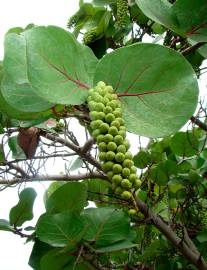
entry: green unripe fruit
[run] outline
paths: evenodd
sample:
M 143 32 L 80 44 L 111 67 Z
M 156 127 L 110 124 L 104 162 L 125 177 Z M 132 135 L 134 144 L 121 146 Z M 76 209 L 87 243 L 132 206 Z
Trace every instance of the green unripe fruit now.
M 121 145 L 123 142 L 123 137 L 121 135 L 117 135 L 114 137 L 114 141 L 117 145 Z
M 90 102 L 94 102 L 91 96 L 88 96 L 87 99 L 88 104 Z
M 122 130 L 126 132 L 126 127 L 122 125 L 121 124 L 119 130 Z
M 105 88 L 108 94 L 109 93 L 113 93 L 113 88 L 110 86 L 106 86 Z
M 88 90 L 88 95 L 90 96 L 92 95 L 97 91 L 92 88 Z
M 122 183 L 121 182 L 122 180 L 122 176 L 119 174 L 115 174 L 112 178 L 112 182 L 116 184 Z
M 97 112 L 98 114 L 98 119 L 104 120 L 105 118 L 105 113 L 103 112 Z
M 115 189 L 115 193 L 120 195 L 121 194 L 123 193 L 123 189 L 119 186 Z
M 128 200 L 132 197 L 132 194 L 128 191 L 123 191 L 121 195 L 122 198 Z
M 118 135 L 122 136 L 124 140 L 126 137 L 126 131 L 122 130 L 119 130 L 118 133 Z
M 123 179 L 121 182 L 121 186 L 126 189 L 130 189 L 132 187 L 132 183 L 127 179 Z
M 98 103 L 103 103 L 103 97 L 97 93 L 93 93 L 91 96 L 93 101 L 100 102 Z
M 133 162 L 133 161 L 129 159 L 126 159 L 124 160 L 122 165 L 124 166 L 122 167 L 131 168 L 132 167 L 134 163 Z M 129 169 L 129 171 L 130 171 L 130 170 Z
M 110 123 L 115 120 L 115 116 L 111 113 L 108 113 L 105 117 L 105 121 L 108 123 Z
M 103 134 L 107 133 L 109 129 L 109 125 L 106 123 L 102 123 L 100 126 L 100 132 Z
M 114 142 L 109 142 L 107 146 L 107 149 L 110 151 L 115 151 L 117 147 L 116 143 Z
M 123 143 L 123 146 L 124 144 L 127 150 L 130 148 L 130 144 L 128 140 L 125 139 Z
M 104 136 L 105 135 L 101 134 L 97 136 L 96 140 L 98 144 L 104 141 Z
M 121 118 L 122 117 L 122 113 L 120 108 L 116 108 L 114 112 L 114 116 L 117 118 Z
M 100 142 L 98 145 L 99 150 L 103 152 L 106 152 L 107 148 L 107 146 L 105 142 Z
M 110 106 L 106 106 L 104 109 L 104 113 L 106 114 L 111 113 L 113 112 L 112 108 Z
M 106 161 L 106 152 L 100 152 L 99 155 L 99 160 L 102 161 Z
M 115 160 L 120 163 L 122 163 L 124 161 L 125 157 L 125 155 L 123 153 L 119 152 L 115 155 Z
M 95 109 L 93 110 L 101 112 L 102 111 L 103 111 L 105 107 L 103 103 L 98 102 L 97 104 L 96 102 Z
M 89 113 L 89 115 L 92 121 L 93 120 L 99 120 L 100 119 L 99 116 L 99 112 L 93 111 Z
M 117 95 L 113 93 L 111 95 L 111 99 L 116 101 L 117 105 L 118 105 Z
M 104 88 L 106 88 L 106 84 L 102 81 L 100 81 L 97 83 L 97 87 Z
M 120 124 L 122 127 L 124 124 L 124 120 L 120 117 L 116 118 L 117 122 L 118 120 Z M 124 128 L 126 129 L 125 126 Z M 121 128 L 120 127 L 120 129 L 121 129 Z
M 108 130 L 108 133 L 114 136 L 116 136 L 118 134 L 118 130 L 115 126 L 111 126 Z
M 111 161 L 107 161 L 107 162 L 102 164 L 102 168 L 104 172 L 106 172 L 111 171 L 114 165 L 115 164 Z
M 120 152 L 125 154 L 126 152 L 126 147 L 123 145 L 119 145 L 117 148 L 117 152 Z
M 108 171 L 107 173 L 107 177 L 111 180 L 114 174 L 113 171 Z
M 107 143 L 114 141 L 113 140 L 113 136 L 110 134 L 106 134 L 104 137 L 104 141 Z
M 120 126 L 120 125 L 119 121 L 115 120 L 111 122 L 111 126 L 115 126 L 118 130 Z
M 122 169 L 122 166 L 119 164 L 114 164 L 113 167 L 113 171 L 116 175 L 117 174 L 121 173 Z
M 94 130 L 94 129 L 98 129 L 101 125 L 102 123 L 103 125 L 103 121 L 101 120 L 94 120 L 90 123 L 90 127 Z
M 109 102 L 107 105 L 110 106 L 114 111 L 117 107 L 117 102 L 114 100 L 110 101 Z
M 114 160 L 115 156 L 115 153 L 111 151 L 108 151 L 106 154 L 106 159 L 110 161 Z
M 122 171 L 122 175 L 125 177 L 129 177 L 130 173 L 130 172 L 129 168 L 123 168 Z
M 112 99 L 113 101 L 113 95 L 109 93 L 104 96 L 109 99 L 109 103 Z
M 135 215 L 136 215 L 137 211 L 134 209 L 129 209 L 128 212 L 128 214 L 132 216 Z
M 92 132 L 92 136 L 96 138 L 101 132 L 100 133 L 100 129 L 96 129 Z
M 129 159 L 132 160 L 133 158 L 133 154 L 132 156 L 131 152 L 127 151 L 125 154 L 125 159 Z
M 103 103 L 105 106 L 108 105 L 109 101 L 109 99 L 105 97 L 103 99 Z
M 97 103 L 95 101 L 92 101 L 88 102 L 88 104 L 90 111 L 95 111 L 96 105 Z M 89 95 L 89 97 L 90 97 L 90 96 Z
M 135 189 L 141 188 L 140 187 L 142 183 L 141 180 L 137 178 L 135 182 L 134 181 L 134 185 Z
M 130 169 L 130 170 L 132 174 L 136 174 L 137 170 L 138 169 L 134 166 L 133 165 Z
M 133 173 L 134 174 L 130 174 L 129 178 L 130 182 L 134 183 L 137 179 L 137 175 Z

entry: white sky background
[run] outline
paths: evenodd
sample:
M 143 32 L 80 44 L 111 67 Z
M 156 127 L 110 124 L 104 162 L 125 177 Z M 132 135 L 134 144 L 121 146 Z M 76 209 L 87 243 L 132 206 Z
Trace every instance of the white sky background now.
M 19 1 L 11 0 L 0 0 L 0 16 L 1 20 L 0 27 L 0 60 L 3 60 L 3 42 L 5 33 L 12 27 L 24 27 L 30 23 L 33 23 L 37 25 L 56 25 L 66 29 L 67 20 L 78 8 L 79 0 L 17 0 Z M 0 231 L 0 269 L 5 270 L 28 270 L 33 269 L 28 266 L 28 260 L 32 248 L 32 244 L 28 244 L 24 245 L 25 239 L 21 239 L 20 237 L 13 234 Z M 8 219 L 9 210 L 18 202 L 18 188 L 10 188 L 0 193 L 0 219 Z M 34 212 L 38 213 L 38 214 L 44 211 L 42 201 L 42 197 L 45 189 L 43 184 L 36 183 L 32 186 L 38 189 L 38 197 L 35 204 Z

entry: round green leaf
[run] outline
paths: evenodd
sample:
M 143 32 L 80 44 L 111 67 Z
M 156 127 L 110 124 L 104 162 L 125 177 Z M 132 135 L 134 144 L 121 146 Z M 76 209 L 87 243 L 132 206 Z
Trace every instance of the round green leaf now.
M 177 132 L 172 138 L 170 144 L 171 150 L 172 148 L 173 153 L 179 156 L 186 157 L 190 157 L 194 155 L 198 152 L 199 143 L 196 137 L 191 133 L 181 132 Z
M 162 137 L 173 133 L 182 127 L 185 123 L 192 115 L 196 107 L 198 98 L 198 85 L 195 74 L 192 68 L 182 55 L 173 50 L 159 45 L 151 44 L 135 44 L 124 48 L 118 49 L 101 59 L 97 67 L 94 80 L 94 84 L 102 80 L 108 84 L 113 86 L 122 104 L 124 117 L 128 131 L 141 135 L 152 137 Z
M 54 192 L 51 195 L 46 202 L 46 208 L 47 212 L 52 213 L 57 213 L 69 210 L 77 213 L 78 212 L 82 211 L 86 204 L 87 194 L 87 189 L 85 184 L 77 182 L 72 182 L 64 184 L 60 187 Z
M 22 225 L 25 221 L 28 221 L 32 219 L 33 217 L 33 205 L 37 194 L 33 188 L 25 188 L 19 195 L 19 201 L 17 205 L 12 208 L 11 208 L 9 216 L 10 224 L 15 226 L 18 227 Z
M 79 216 L 72 214 L 74 213 L 68 212 L 63 212 L 61 213 L 52 215 L 48 214 L 43 214 L 39 219 L 37 225 L 36 233 L 38 238 L 42 241 L 51 245 L 51 246 L 58 247 L 64 247 L 70 245 L 74 245 L 80 241 L 85 231 L 84 225 Z

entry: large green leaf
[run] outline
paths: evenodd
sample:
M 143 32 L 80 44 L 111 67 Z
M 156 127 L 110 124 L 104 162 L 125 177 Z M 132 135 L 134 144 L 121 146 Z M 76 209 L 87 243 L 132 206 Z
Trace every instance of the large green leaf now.
M 23 96 L 21 106 L 28 106 L 29 103 L 34 102 L 33 108 L 26 107 L 30 111 L 39 111 L 51 107 L 51 103 L 58 104 L 80 104 L 84 102 L 87 96 L 87 90 L 92 84 L 93 75 L 97 60 L 90 49 L 84 46 L 79 44 L 71 34 L 60 28 L 52 26 L 46 27 L 35 27 L 18 35 L 13 33 L 6 36 L 5 47 L 5 57 L 4 64 L 6 67 L 6 73 L 9 74 L 9 80 L 4 79 L 3 89 L 2 89 L 4 97 L 8 103 L 15 107 L 19 107 L 19 99 L 18 94 Z M 39 98 L 49 105 L 38 105 L 35 98 Z M 16 85 L 12 88 L 10 84 L 7 88 L 7 84 L 11 83 L 11 77 Z M 25 88 L 25 83 L 30 85 L 32 89 Z M 25 60 L 22 64 L 22 56 L 24 55 Z M 11 95 L 13 95 L 11 101 Z
M 66 210 L 69 210 L 77 213 L 78 212 L 82 211 L 84 207 L 86 204 L 87 194 L 87 190 L 86 186 L 82 183 L 76 182 L 71 182 L 63 185 L 59 188 L 53 193 L 52 194 L 46 202 L 46 208 L 48 213 L 57 213 L 62 212 Z
M 84 239 L 91 242 L 95 241 L 95 245 L 98 249 L 98 247 L 108 246 L 116 242 L 126 239 L 130 234 L 129 219 L 122 210 L 118 210 L 111 208 L 104 207 L 102 208 L 89 208 L 85 210 L 82 216 L 87 227 L 87 230 L 84 236 Z
M 95 75 L 94 84 L 102 80 L 113 86 L 122 104 L 124 117 L 128 131 L 141 135 L 152 137 L 162 137 L 173 133 L 182 127 L 185 123 L 192 115 L 197 105 L 198 93 L 198 84 L 194 72 L 192 68 L 182 55 L 168 48 L 159 45 L 151 44 L 135 44 L 124 48 L 118 49 L 102 58 L 97 67 Z
M 32 219 L 33 217 L 33 205 L 37 194 L 33 188 L 25 188 L 19 195 L 19 201 L 17 205 L 12 208 L 11 208 L 9 216 L 10 224 L 16 226 L 14 227 L 18 227 L 20 226 L 26 221 L 28 221 Z
M 136 2 L 143 13 L 151 19 L 169 28 L 179 34 L 189 38 L 192 40 L 199 42 L 207 42 L 207 16 L 206 18 L 207 9 L 206 0 L 201 0 L 197 1 L 193 0 L 178 0 L 172 5 L 166 0 L 136 0 Z
M 133 248 L 133 247 L 137 246 L 137 245 L 128 240 L 123 240 L 118 242 L 117 242 L 109 246 L 103 247 L 96 249 L 96 252 L 101 253 L 105 253 L 117 251 L 125 249 Z
M 43 214 L 39 219 L 37 225 L 36 233 L 38 238 L 42 241 L 51 245 L 51 246 L 58 247 L 72 246 L 77 244 L 81 239 L 85 231 L 84 225 L 80 217 L 68 211 L 53 215 L 47 214 Z

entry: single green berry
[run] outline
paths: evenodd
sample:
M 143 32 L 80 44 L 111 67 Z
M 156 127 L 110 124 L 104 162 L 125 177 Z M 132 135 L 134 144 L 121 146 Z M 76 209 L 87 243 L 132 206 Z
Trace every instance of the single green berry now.
M 110 134 L 106 134 L 104 137 L 104 141 L 107 143 L 114 141 L 113 140 L 113 136 Z
M 105 113 L 103 112 L 97 112 L 98 114 L 98 119 L 103 120 L 105 119 Z
M 96 140 L 98 144 L 99 144 L 99 143 L 104 141 L 104 136 L 105 135 L 101 134 L 97 136 Z
M 111 126 L 108 130 L 108 133 L 114 136 L 116 136 L 118 134 L 118 130 L 115 126 Z
M 108 171 L 107 173 L 107 177 L 111 180 L 114 174 L 113 171 Z
M 110 101 L 109 102 L 107 105 L 110 106 L 114 111 L 117 107 L 117 102 L 114 100 Z
M 91 95 L 93 101 L 94 101 L 98 102 L 103 103 L 103 97 L 97 93 L 95 93 Z
M 98 112 L 104 111 L 105 106 L 104 105 L 103 103 L 97 102 L 95 107 L 95 111 L 100 111 Z
M 120 125 L 119 121 L 115 120 L 111 122 L 111 126 L 115 126 L 118 130 L 120 126 Z
M 114 138 L 114 142 L 118 145 L 122 144 L 123 142 L 123 137 L 120 135 L 116 135 Z
M 95 111 L 96 105 L 97 103 L 94 101 L 90 101 L 89 103 L 88 101 L 88 106 L 90 110 L 91 111 Z M 90 97 L 90 96 L 89 95 L 89 97 Z
M 127 179 L 123 179 L 121 182 L 121 186 L 126 189 L 130 189 L 132 187 L 132 183 Z
M 112 94 L 108 93 L 104 96 L 109 99 L 109 101 L 113 100 L 113 98 Z
M 123 143 L 123 146 L 124 144 L 127 150 L 130 148 L 130 144 L 128 140 L 126 138 Z
M 106 107 L 108 105 L 109 101 L 109 99 L 105 97 L 103 99 L 103 103 Z
M 96 129 L 92 132 L 92 136 L 96 138 L 101 132 L 100 133 L 100 129 Z
M 107 146 L 105 142 L 100 142 L 98 145 L 99 150 L 103 152 L 105 152 L 107 150 Z
M 103 125 L 103 121 L 101 120 L 93 120 L 92 122 L 91 120 L 90 126 L 93 130 L 99 128 L 102 123 Z
M 104 109 L 104 113 L 106 114 L 111 113 L 113 112 L 112 108 L 110 106 L 106 106 Z M 118 123 L 119 123 L 119 122 L 118 121 Z
M 122 163 L 124 161 L 125 157 L 125 155 L 123 153 L 119 152 L 115 155 L 115 160 L 120 163 Z
M 142 183 L 140 179 L 138 177 L 134 183 L 134 185 L 135 189 L 139 189 Z
M 132 160 L 133 158 L 133 156 L 130 151 L 127 151 L 125 154 L 125 159 L 129 159 Z M 115 142 L 115 137 L 114 140 Z
M 114 112 L 114 116 L 117 118 L 121 118 L 122 116 L 122 112 L 120 108 L 116 108 Z
M 131 173 L 129 177 L 130 182 L 134 183 L 136 181 L 137 177 L 137 175 L 133 173 Z
M 122 176 L 119 174 L 115 174 L 112 178 L 112 182 L 116 184 L 122 183 L 121 182 L 122 180 Z
M 113 93 L 113 89 L 112 86 L 106 86 L 105 89 L 108 93 Z
M 131 173 L 136 174 L 137 170 L 138 169 L 134 166 L 133 165 L 130 169 Z
M 124 121 L 123 118 L 119 117 L 115 119 L 118 121 L 119 121 L 120 125 L 123 126 L 124 125 Z
M 118 133 L 119 136 L 120 134 L 123 138 L 124 140 L 126 137 L 126 131 L 122 130 L 119 130 Z
M 130 172 L 129 168 L 123 168 L 122 171 L 122 175 L 125 177 L 129 177 L 130 173 Z
M 117 148 L 117 152 L 120 152 L 125 154 L 126 152 L 126 147 L 123 145 L 119 145 Z
M 99 116 L 99 112 L 93 111 L 92 110 L 89 114 L 89 115 L 92 121 L 93 120 L 99 120 L 100 119 Z
M 88 90 L 88 94 L 89 96 L 95 93 L 95 90 L 92 88 Z
M 102 167 L 103 171 L 106 172 L 111 171 L 114 165 L 115 164 L 111 161 L 108 161 L 104 163 L 103 162 Z
M 110 161 L 114 160 L 115 156 L 115 153 L 111 151 L 108 151 L 106 154 L 106 159 Z
M 110 151 L 115 151 L 117 147 L 116 143 L 114 142 L 109 142 L 107 146 L 107 149 Z
M 123 193 L 123 189 L 119 186 L 115 189 L 115 194 L 119 194 L 119 195 Z
M 132 160 L 128 159 L 126 159 L 124 160 L 122 166 L 123 164 L 123 167 L 131 168 L 134 164 Z M 129 169 L 129 171 L 130 171 L 130 170 Z
M 110 123 L 115 120 L 115 116 L 111 113 L 108 113 L 105 117 L 105 121 L 108 123 Z
M 119 164 L 114 164 L 113 167 L 113 172 L 116 174 L 118 174 L 122 172 L 122 166 Z
M 135 215 L 136 215 L 137 211 L 134 209 L 129 209 L 128 212 L 128 214 L 132 216 Z
M 99 155 L 99 160 L 102 161 L 106 161 L 107 157 L 106 159 L 106 153 L 108 152 L 100 152 Z
M 97 84 L 97 87 L 104 88 L 106 88 L 107 87 L 105 83 L 103 81 L 99 81 Z
M 123 191 L 121 195 L 122 198 L 128 200 L 132 197 L 132 196 L 131 192 L 127 191 Z
M 103 134 L 108 133 L 109 127 L 110 126 L 106 123 L 102 123 L 100 126 L 100 132 Z

